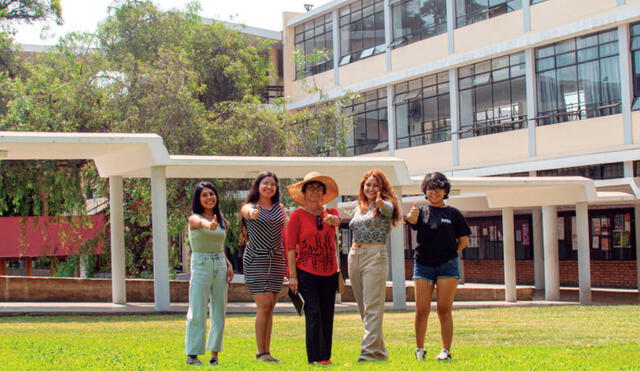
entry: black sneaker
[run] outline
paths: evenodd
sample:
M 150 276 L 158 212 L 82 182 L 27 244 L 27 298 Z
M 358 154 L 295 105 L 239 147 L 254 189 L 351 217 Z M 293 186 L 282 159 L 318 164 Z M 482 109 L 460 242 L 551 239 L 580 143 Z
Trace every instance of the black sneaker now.
M 211 358 L 209 362 L 209 365 L 212 366 L 218 366 L 219 364 L 219 362 L 217 358 Z
M 198 366 L 202 366 L 202 364 L 198 357 L 196 356 L 189 355 L 186 360 L 186 364 L 189 365 Z

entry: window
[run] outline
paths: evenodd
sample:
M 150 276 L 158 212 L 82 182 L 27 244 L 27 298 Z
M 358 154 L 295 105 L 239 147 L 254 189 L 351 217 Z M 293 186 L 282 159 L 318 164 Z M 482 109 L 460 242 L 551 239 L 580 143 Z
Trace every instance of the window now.
M 525 61 L 523 53 L 517 53 L 466 66 L 458 69 L 460 97 L 460 138 L 485 135 L 512 130 L 526 128 L 526 98 Z
M 304 56 L 304 61 L 296 64 L 296 79 L 326 71 L 333 68 L 333 59 L 331 55 L 333 48 L 333 39 L 332 32 L 333 26 L 330 14 L 313 19 L 295 28 L 295 48 L 300 54 Z
M 548 0 L 530 0 L 530 4 L 533 5 L 546 1 Z
M 463 257 L 467 260 L 503 260 L 503 233 L 501 216 L 466 218 L 472 234 L 469 237 L 469 243 L 467 248 L 463 250 Z M 514 218 L 514 232 L 516 260 L 529 260 L 533 259 L 533 240 L 531 215 L 516 215 Z
M 597 180 L 606 179 L 624 178 L 624 168 L 623 163 L 610 163 L 608 164 L 603 164 L 587 166 L 564 168 L 560 169 L 542 170 L 537 172 L 537 176 L 581 176 Z
M 640 177 L 640 161 L 634 161 L 633 164 L 633 176 L 636 177 Z
M 632 78 L 633 82 L 634 96 L 632 107 L 633 110 L 640 110 L 640 23 L 636 23 L 631 25 L 631 43 L 630 47 L 631 51 L 633 68 L 633 74 Z
M 391 7 L 393 30 L 393 41 L 391 45 L 393 47 L 407 44 L 447 32 L 446 13 L 446 0 L 404 0 L 392 3 Z
M 522 0 L 456 0 L 456 27 L 458 28 L 514 11 L 522 8 Z
M 358 155 L 375 152 L 384 151 L 388 149 L 388 125 L 386 104 L 387 106 L 386 88 L 384 88 L 363 94 L 363 98 L 352 105 L 344 108 L 344 113 L 353 113 L 353 134 L 347 140 L 347 155 Z
M 589 210 L 589 232 L 590 256 L 592 260 L 636 260 L 634 233 L 634 217 L 632 209 L 606 209 L 604 210 Z M 564 260 L 576 260 L 578 247 L 576 229 L 576 221 L 575 212 L 561 212 L 558 216 L 558 229 L 559 259 Z
M 384 10 L 384 0 L 360 0 L 339 9 L 340 50 L 340 66 L 368 57 L 379 54 L 385 51 Z
M 448 72 L 443 72 L 396 85 L 394 102 L 396 121 L 396 148 L 403 148 L 450 140 L 451 127 L 450 118 L 450 105 Z
M 536 49 L 536 67 L 538 114 L 536 120 L 538 125 L 544 125 L 621 113 L 621 101 L 618 44 L 617 32 L 615 29 L 563 41 Z

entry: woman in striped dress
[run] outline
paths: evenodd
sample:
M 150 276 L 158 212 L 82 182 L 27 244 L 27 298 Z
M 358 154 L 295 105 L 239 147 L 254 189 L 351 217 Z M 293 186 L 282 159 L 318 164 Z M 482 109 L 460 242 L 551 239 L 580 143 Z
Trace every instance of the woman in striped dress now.
M 250 190 L 245 203 L 241 210 L 242 219 L 241 224 L 242 232 L 247 240 L 247 245 L 243 259 L 244 274 L 247 287 L 256 303 L 258 309 L 255 324 L 257 347 L 256 359 L 264 361 L 279 362 L 270 353 L 270 344 L 273 320 L 273 310 L 282 287 L 286 271 L 286 264 L 283 239 L 285 227 L 286 215 L 284 208 L 280 202 L 280 195 L 277 176 L 273 173 L 267 171 L 258 175 Z

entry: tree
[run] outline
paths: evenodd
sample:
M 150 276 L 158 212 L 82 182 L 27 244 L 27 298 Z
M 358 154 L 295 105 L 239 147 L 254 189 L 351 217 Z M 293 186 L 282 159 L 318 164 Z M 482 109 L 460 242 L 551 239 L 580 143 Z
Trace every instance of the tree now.
M 29 23 L 40 20 L 52 18 L 59 24 L 62 24 L 62 12 L 60 0 L 52 0 L 48 1 L 42 0 L 0 0 L 0 21 L 10 21 L 17 20 Z

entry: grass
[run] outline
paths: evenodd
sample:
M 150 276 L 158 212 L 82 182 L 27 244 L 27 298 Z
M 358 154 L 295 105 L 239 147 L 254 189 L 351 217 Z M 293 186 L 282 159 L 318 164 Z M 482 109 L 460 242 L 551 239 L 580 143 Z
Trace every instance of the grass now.
M 356 313 L 337 313 L 334 329 L 333 369 L 390 370 L 480 370 L 513 369 L 524 370 L 609 369 L 640 370 L 640 306 L 561 306 L 557 307 L 466 309 L 454 310 L 455 332 L 452 362 L 438 362 L 432 359 L 439 350 L 439 325 L 434 312 L 427 335 L 428 361 L 414 361 L 413 312 L 389 312 L 385 314 L 385 338 L 391 359 L 386 362 L 356 364 L 362 330 L 360 319 Z M 41 370 L 100 369 L 143 369 L 147 370 L 194 369 L 184 364 L 184 316 L 164 315 L 160 316 L 63 316 L 41 317 L 24 316 L 0 318 L 0 369 L 12 370 L 29 369 Z M 303 318 L 292 315 L 275 315 L 272 354 L 283 361 L 278 365 L 254 362 L 255 344 L 253 333 L 253 315 L 230 315 L 227 319 L 223 351 L 220 358 L 222 368 L 237 370 L 293 370 L 312 368 L 306 364 Z

